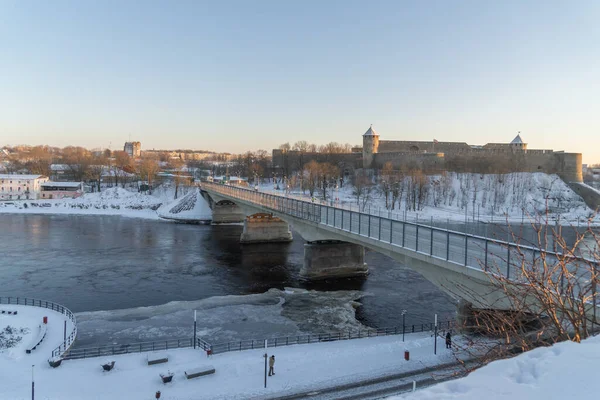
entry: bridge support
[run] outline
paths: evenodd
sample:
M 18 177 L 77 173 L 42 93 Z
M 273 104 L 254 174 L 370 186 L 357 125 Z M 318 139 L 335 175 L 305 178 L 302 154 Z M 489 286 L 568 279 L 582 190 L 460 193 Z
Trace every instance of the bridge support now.
M 212 224 L 229 223 L 237 223 L 245 221 L 245 214 L 241 208 L 233 202 L 227 200 L 223 200 L 218 202 L 213 205 L 212 214 Z
M 364 261 L 364 247 L 359 245 L 345 242 L 331 241 L 321 241 L 317 242 L 310 242 L 304 245 L 304 265 L 300 272 L 302 278 L 310 280 L 364 276 L 368 274 L 368 269 L 367 265 Z
M 293 239 L 288 223 L 268 213 L 257 213 L 245 218 L 244 223 L 244 228 L 240 238 L 240 243 L 266 243 L 287 242 L 291 242 Z

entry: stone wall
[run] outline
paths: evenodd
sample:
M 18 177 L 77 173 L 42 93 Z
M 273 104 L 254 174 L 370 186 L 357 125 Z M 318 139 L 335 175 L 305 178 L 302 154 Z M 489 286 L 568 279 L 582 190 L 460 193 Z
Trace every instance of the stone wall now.
M 437 172 L 445 169 L 445 159 L 443 153 L 427 153 L 405 152 L 401 152 L 397 153 L 378 153 L 374 155 L 374 164 L 379 170 L 389 161 L 395 169 L 420 169 L 426 172 Z

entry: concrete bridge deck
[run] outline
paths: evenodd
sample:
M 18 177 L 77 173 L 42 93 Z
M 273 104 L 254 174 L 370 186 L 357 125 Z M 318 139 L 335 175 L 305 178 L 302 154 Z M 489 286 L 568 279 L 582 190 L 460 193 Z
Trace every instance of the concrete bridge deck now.
M 248 213 L 269 212 L 293 225 L 295 230 L 308 242 L 334 240 L 358 244 L 387 255 L 403 263 L 421 274 L 453 297 L 466 300 L 478 308 L 489 308 L 506 309 L 511 308 L 504 293 L 495 289 L 491 283 L 490 274 L 499 274 L 510 279 L 518 281 L 522 266 L 544 262 L 549 263 L 568 256 L 516 243 L 478 236 L 412 222 L 402 221 L 305 201 L 260 192 L 245 188 L 207 182 L 202 184 L 202 189 L 217 201 L 221 199 L 233 201 Z M 597 260 L 585 260 L 572 257 L 571 264 L 592 262 L 597 266 Z

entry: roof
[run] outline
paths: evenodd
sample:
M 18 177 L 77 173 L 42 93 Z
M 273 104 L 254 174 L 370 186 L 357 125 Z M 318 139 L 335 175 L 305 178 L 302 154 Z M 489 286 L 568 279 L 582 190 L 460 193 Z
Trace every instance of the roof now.
M 81 186 L 81 182 L 60 182 L 48 181 L 46 182 L 41 184 L 42 187 L 55 187 L 74 188 L 78 188 Z
M 40 178 L 46 178 L 45 176 L 39 175 L 16 174 L 0 174 L 0 179 L 7 179 L 28 180 L 32 180 Z
M 520 138 L 520 134 L 518 134 L 511 142 L 510 144 L 524 144 L 524 143 L 521 137 Z
M 379 136 L 379 134 L 372 128 L 372 124 L 369 129 L 362 135 L 365 136 Z

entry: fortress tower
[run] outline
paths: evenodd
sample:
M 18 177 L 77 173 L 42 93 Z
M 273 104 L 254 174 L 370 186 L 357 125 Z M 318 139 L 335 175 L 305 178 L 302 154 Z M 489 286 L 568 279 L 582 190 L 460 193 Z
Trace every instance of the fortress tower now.
M 374 168 L 373 162 L 374 160 L 374 154 L 378 153 L 379 143 L 379 135 L 376 131 L 372 129 L 372 124 L 369 129 L 363 134 L 363 168 Z
M 524 143 L 521 137 L 520 136 L 520 131 L 519 134 L 510 142 L 511 149 L 516 150 L 526 150 L 527 148 L 527 143 Z

